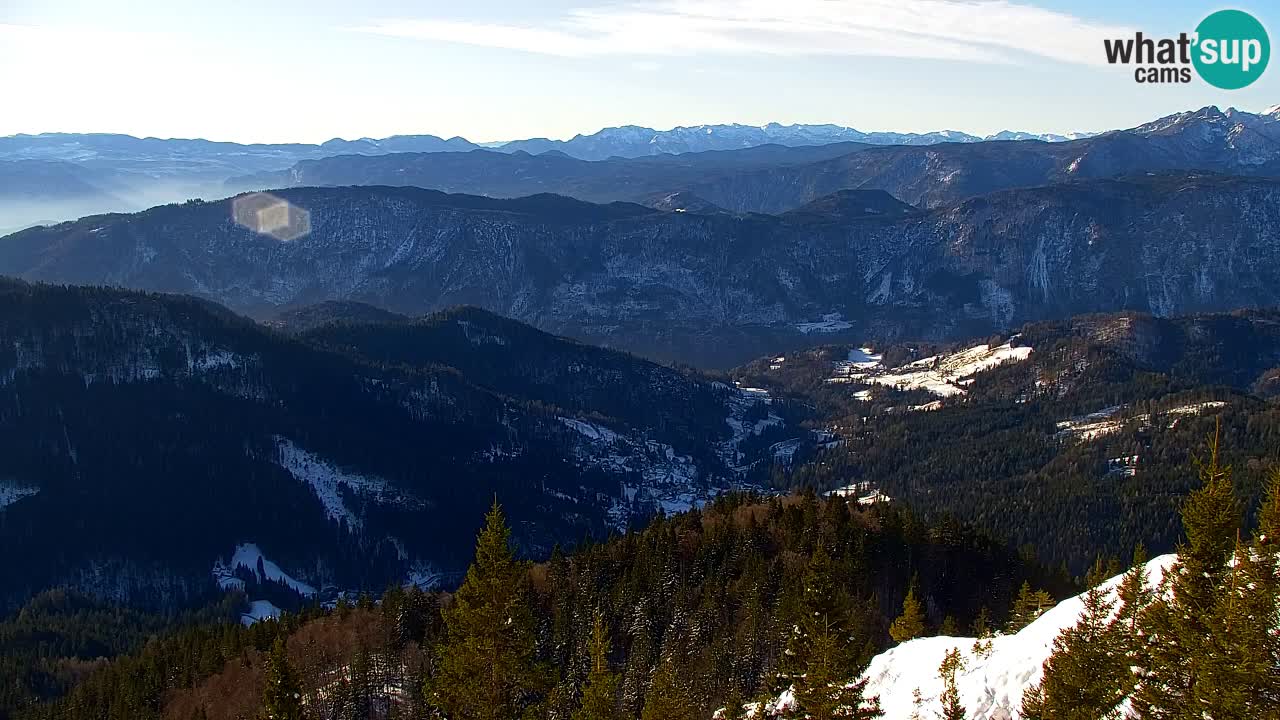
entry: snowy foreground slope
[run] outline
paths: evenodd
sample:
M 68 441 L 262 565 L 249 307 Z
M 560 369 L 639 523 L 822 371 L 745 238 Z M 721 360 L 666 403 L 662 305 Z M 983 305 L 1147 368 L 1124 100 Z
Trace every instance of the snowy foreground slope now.
M 957 675 L 958 689 L 969 720 L 1019 720 L 1023 691 L 1041 680 L 1043 663 L 1051 653 L 1053 642 L 1061 631 L 1076 624 L 1083 610 L 1083 599 L 1078 596 L 1063 601 L 1016 634 L 991 638 L 991 652 L 984 657 L 974 653 L 975 638 L 947 637 L 922 638 L 904 643 L 875 657 L 864 674 L 869 679 L 867 695 L 879 695 L 885 720 L 909 720 L 916 709 L 913 702 L 914 691 L 918 688 L 923 701 L 919 717 L 927 718 L 940 717 L 943 685 L 937 671 L 948 651 L 958 649 L 965 663 L 965 669 Z M 1154 558 L 1146 566 L 1148 584 L 1154 588 L 1177 557 L 1171 554 Z M 764 708 L 768 717 L 792 700 L 788 691 Z M 1103 584 L 1114 601 L 1122 576 L 1118 576 Z

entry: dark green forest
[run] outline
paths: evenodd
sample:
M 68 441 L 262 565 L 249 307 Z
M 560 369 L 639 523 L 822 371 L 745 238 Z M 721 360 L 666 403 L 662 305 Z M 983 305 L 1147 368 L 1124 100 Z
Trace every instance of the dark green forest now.
M 889 623 L 900 614 L 909 588 L 921 605 L 921 633 L 1003 622 L 1024 582 L 1060 596 L 1075 591 L 1074 583 L 1012 553 L 1003 543 L 963 525 L 924 526 L 907 510 L 886 504 L 863 509 L 842 499 L 820 499 L 811 494 L 791 497 L 727 496 L 705 509 L 657 520 L 648 528 L 532 565 L 512 555 L 504 515 L 495 506 L 480 537 L 476 562 L 456 595 L 438 595 L 392 588 L 375 603 L 367 597 L 326 610 L 305 608 L 277 623 L 196 625 L 152 640 L 122 658 L 92 670 L 64 700 L 17 712 L 18 718 L 65 718 L 256 717 L 270 670 L 268 653 L 277 636 L 287 636 L 288 659 L 298 677 L 308 718 L 422 717 L 451 709 L 450 717 L 575 717 L 584 685 L 592 676 L 596 624 L 609 630 L 606 663 L 616 691 L 610 717 L 707 717 L 729 699 L 749 700 L 775 694 L 790 677 L 804 674 L 804 658 L 787 649 L 810 646 L 794 637 L 796 627 L 818 632 L 808 621 L 812 604 L 821 604 L 842 639 L 833 671 L 850 676 L 876 652 L 890 645 Z M 519 686 L 488 687 L 478 681 L 474 643 L 460 641 L 460 634 L 483 634 L 505 626 L 511 616 L 523 630 L 507 639 L 514 664 L 502 675 L 522 678 Z M 500 714 L 473 714 L 471 692 L 486 696 Z M 663 677 L 681 679 L 665 692 L 653 690 Z M 348 665 L 351 672 L 334 692 L 331 682 Z M 657 702 L 679 706 L 653 716 Z M 826 589 L 818 599 L 809 592 L 819 580 Z M 136 637 L 112 638 L 123 646 Z

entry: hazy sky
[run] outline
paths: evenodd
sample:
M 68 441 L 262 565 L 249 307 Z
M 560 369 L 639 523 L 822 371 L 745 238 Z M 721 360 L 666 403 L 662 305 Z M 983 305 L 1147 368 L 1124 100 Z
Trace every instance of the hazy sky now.
M 1129 70 L 1104 64 L 1101 39 L 1139 30 L 1161 36 L 1190 30 L 1218 4 L 1206 2 L 914 0 L 474 0 L 462 3 L 412 0 L 0 0 L 0 135 L 43 131 L 104 132 L 262 142 L 303 141 L 425 133 L 483 141 L 541 136 L 564 138 L 614 125 L 637 124 L 661 128 L 702 123 L 831 122 L 868 130 L 926 131 L 951 128 L 982 135 L 1004 129 L 1057 132 L 1128 127 L 1166 113 L 1213 104 L 1255 111 L 1280 102 L 1280 66 L 1243 91 L 1219 91 L 1195 79 L 1190 85 L 1138 86 Z M 1278 40 L 1280 5 L 1254 2 L 1234 6 L 1255 13 Z

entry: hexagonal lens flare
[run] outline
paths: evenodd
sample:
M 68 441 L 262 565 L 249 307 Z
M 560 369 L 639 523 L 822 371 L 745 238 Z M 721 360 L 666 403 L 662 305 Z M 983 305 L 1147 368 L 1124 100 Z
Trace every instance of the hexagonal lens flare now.
M 308 211 L 290 203 L 286 200 L 268 193 L 257 192 L 235 198 L 232 203 L 233 220 L 239 225 L 257 233 L 268 235 L 282 241 L 292 241 L 309 234 L 311 230 L 310 215 Z

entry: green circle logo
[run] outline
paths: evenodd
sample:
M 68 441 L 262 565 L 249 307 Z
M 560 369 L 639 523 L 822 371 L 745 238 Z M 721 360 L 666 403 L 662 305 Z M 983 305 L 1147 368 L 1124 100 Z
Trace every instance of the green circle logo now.
M 1260 77 L 1268 64 L 1270 51 L 1269 38 L 1263 25 L 1250 14 L 1237 10 L 1221 10 L 1208 15 L 1196 28 L 1198 38 L 1192 59 L 1194 65 L 1201 78 L 1213 86 L 1223 89 L 1238 89 L 1248 86 Z

